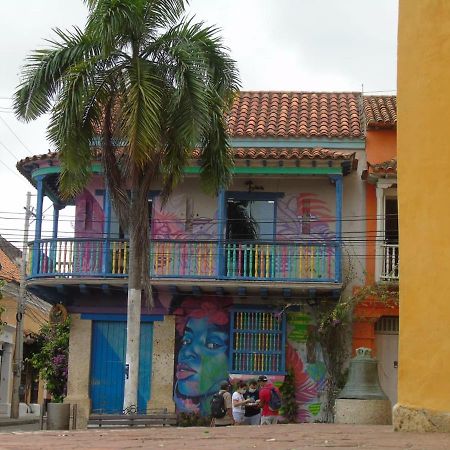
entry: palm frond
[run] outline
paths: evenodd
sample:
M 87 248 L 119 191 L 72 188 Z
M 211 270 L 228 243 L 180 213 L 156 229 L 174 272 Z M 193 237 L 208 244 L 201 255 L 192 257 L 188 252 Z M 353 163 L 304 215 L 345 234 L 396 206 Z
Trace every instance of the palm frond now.
M 126 88 L 127 94 L 123 100 L 121 113 L 122 131 L 122 136 L 126 138 L 129 155 L 134 164 L 143 167 L 146 161 L 154 159 L 156 151 L 160 149 L 162 100 L 163 96 L 162 83 L 157 73 L 153 69 L 152 64 L 147 61 L 140 59 L 133 59 L 131 66 L 126 70 L 127 84 Z
M 120 49 L 125 50 L 127 46 L 133 45 L 133 38 L 136 39 L 142 31 L 143 27 L 142 14 L 143 16 L 143 1 L 117 0 L 97 0 L 95 1 L 90 1 L 91 12 L 90 12 L 86 26 L 86 33 L 94 37 L 101 45 L 105 56 L 109 56 L 112 51 Z
M 20 119 L 30 121 L 49 111 L 53 101 L 61 87 L 61 81 L 71 66 L 75 65 L 98 54 L 99 46 L 79 29 L 75 28 L 70 32 L 65 32 L 59 29 L 54 30 L 57 40 L 50 40 L 51 48 L 34 51 L 27 59 L 27 63 L 24 68 L 22 80 L 14 96 L 13 105 L 16 115 Z

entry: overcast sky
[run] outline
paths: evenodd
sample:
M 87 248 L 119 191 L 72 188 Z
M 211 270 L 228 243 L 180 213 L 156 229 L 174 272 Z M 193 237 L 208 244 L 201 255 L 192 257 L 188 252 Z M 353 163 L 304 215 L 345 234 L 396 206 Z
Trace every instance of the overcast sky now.
M 232 57 L 237 61 L 244 90 L 321 91 L 355 91 L 391 93 L 396 91 L 397 0 L 191 0 L 188 12 L 199 20 L 221 27 L 225 44 L 230 48 Z M 11 97 L 18 83 L 20 70 L 26 56 L 31 50 L 45 45 L 44 39 L 52 38 L 52 27 L 68 28 L 73 25 L 84 26 L 87 10 L 81 0 L 3 0 L 0 17 L 1 64 L 0 79 L 0 234 L 14 242 L 20 241 L 24 222 L 10 219 L 22 213 L 27 190 L 36 191 L 14 168 L 17 160 L 33 154 L 45 153 L 50 147 L 45 138 L 47 121 L 46 116 L 27 125 L 16 121 L 11 109 Z M 45 219 L 52 219 L 50 209 Z M 63 228 L 70 229 L 70 222 Z

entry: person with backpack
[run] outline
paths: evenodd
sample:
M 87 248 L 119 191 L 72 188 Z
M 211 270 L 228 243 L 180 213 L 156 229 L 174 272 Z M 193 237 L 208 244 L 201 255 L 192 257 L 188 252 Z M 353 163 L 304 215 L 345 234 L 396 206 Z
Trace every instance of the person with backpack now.
M 268 381 L 268 377 L 264 375 L 260 375 L 258 379 L 260 386 L 260 390 L 259 394 L 260 404 L 262 408 L 261 417 L 261 425 L 277 424 L 278 420 L 279 412 L 280 407 L 281 409 L 281 396 L 279 390 L 273 384 Z
M 223 382 L 220 386 L 220 390 L 212 396 L 210 403 L 212 421 L 211 419 L 211 426 L 223 426 L 234 425 L 235 422 L 233 417 L 232 410 L 232 399 L 231 395 L 229 391 L 230 385 L 228 382 Z

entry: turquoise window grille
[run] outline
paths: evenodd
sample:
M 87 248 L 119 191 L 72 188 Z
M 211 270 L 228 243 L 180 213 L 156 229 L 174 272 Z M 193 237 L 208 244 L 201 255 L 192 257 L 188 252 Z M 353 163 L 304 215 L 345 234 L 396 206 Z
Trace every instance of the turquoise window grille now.
M 286 330 L 285 315 L 278 317 L 273 312 L 262 309 L 231 310 L 231 318 L 230 322 L 231 326 L 231 349 L 229 355 L 230 359 L 229 364 L 231 373 L 236 374 L 285 374 L 285 342 Z

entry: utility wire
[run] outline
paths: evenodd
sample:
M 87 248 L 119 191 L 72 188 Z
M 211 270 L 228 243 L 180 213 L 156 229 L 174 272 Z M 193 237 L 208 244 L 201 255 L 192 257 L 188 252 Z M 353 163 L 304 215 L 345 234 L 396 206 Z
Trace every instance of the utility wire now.
M 0 119 L 21 144 L 32 157 L 33 155 L 33 154 L 20 138 L 17 135 L 14 131 L 4 119 L 3 119 L 0 114 Z

